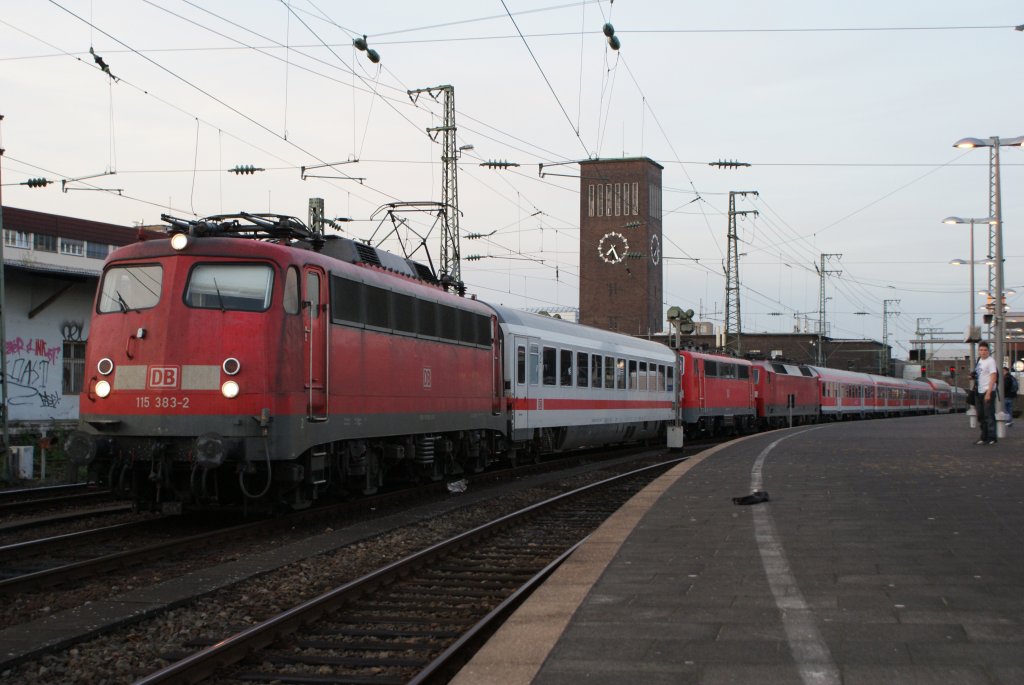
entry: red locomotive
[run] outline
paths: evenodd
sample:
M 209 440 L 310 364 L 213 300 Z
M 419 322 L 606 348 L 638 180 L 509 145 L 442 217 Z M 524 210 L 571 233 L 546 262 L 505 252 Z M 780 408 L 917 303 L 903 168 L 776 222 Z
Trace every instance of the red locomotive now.
M 172 223 L 171 238 L 136 243 L 113 252 L 105 265 L 88 334 L 86 389 L 80 401 L 80 428 L 69 436 L 66 447 L 73 460 L 90 465 L 97 478 L 144 506 L 174 512 L 187 508 L 304 507 L 326 493 L 373 492 L 388 478 L 435 478 L 484 468 L 491 459 L 658 437 L 674 414 L 675 355 L 663 345 L 489 305 L 443 291 L 425 266 L 353 241 L 314 233 L 290 216 L 241 214 L 190 222 L 164 217 Z
M 755 403 L 755 382 L 752 372 L 753 364 L 748 360 L 683 349 L 680 354 L 680 379 L 682 418 L 688 435 L 719 435 L 727 431 L 742 433 L 755 429 L 757 410 Z

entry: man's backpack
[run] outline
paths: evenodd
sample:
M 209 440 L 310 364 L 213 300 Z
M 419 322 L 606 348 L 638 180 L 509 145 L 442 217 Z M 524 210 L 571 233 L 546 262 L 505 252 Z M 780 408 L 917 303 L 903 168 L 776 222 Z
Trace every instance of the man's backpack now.
M 1019 388 L 1018 382 L 1015 376 L 1011 373 L 1006 373 L 1004 380 L 1004 396 L 1007 398 L 1016 398 Z

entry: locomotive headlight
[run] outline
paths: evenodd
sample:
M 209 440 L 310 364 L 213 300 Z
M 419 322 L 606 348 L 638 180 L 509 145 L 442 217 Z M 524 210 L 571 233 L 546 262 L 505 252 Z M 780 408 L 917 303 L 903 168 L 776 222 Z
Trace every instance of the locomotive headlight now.
M 221 390 L 222 394 L 225 398 L 232 399 L 238 395 L 240 390 L 238 383 L 233 380 L 229 380 L 222 383 Z
M 189 242 L 187 234 L 183 233 L 175 233 L 170 240 L 170 244 L 173 249 L 177 251 L 181 251 L 187 246 Z
M 106 376 L 111 374 L 114 368 L 114 362 L 109 358 L 102 358 L 97 364 L 97 370 L 101 375 Z
M 224 373 L 230 376 L 233 376 L 239 373 L 240 369 L 240 362 L 235 358 L 231 357 L 224 360 L 222 367 Z
M 99 380 L 95 386 L 95 391 L 98 397 L 102 398 L 106 398 L 110 393 L 112 388 L 109 382 L 105 380 Z

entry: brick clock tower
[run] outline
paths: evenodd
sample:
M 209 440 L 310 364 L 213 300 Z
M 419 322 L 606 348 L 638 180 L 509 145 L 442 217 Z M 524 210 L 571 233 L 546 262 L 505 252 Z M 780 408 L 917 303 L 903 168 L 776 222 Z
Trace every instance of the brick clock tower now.
M 580 323 L 632 335 L 645 335 L 658 332 L 663 328 L 662 315 L 663 288 L 662 273 L 662 166 L 647 157 L 581 161 L 580 214 Z

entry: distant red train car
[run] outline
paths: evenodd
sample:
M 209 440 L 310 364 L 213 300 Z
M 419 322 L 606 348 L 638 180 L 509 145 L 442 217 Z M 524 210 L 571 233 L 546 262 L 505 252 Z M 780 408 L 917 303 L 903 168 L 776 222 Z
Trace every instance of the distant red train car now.
M 753 363 L 747 360 L 683 349 L 680 354 L 680 377 L 682 416 L 688 435 L 718 435 L 730 430 L 741 433 L 751 430 L 755 427 L 757 417 L 754 394 Z
M 822 417 L 832 419 L 855 418 L 863 418 L 874 413 L 875 389 L 875 379 L 880 377 L 874 377 L 868 374 L 822 367 L 812 367 L 819 379 L 819 399 Z
M 752 371 L 755 390 L 755 400 L 758 422 L 761 427 L 772 428 L 808 423 L 817 421 L 819 416 L 819 384 L 817 376 L 810 366 L 773 361 L 758 361 L 753 364 Z
M 953 390 L 951 386 L 943 380 L 931 378 L 923 378 L 922 380 L 928 383 L 932 390 L 932 407 L 935 413 L 950 413 L 954 411 L 953 404 Z

